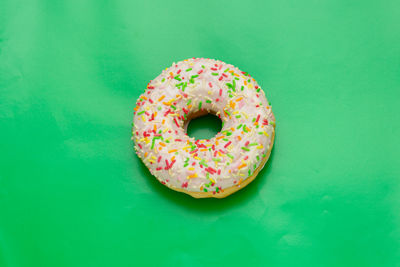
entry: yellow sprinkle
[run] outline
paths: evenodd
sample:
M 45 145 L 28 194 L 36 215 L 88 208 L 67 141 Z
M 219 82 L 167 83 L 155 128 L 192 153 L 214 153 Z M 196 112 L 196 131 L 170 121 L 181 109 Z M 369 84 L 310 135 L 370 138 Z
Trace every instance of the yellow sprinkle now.
M 188 170 L 192 171 L 196 169 L 194 167 L 190 167 L 189 166 Z
M 155 156 L 151 156 L 152 159 L 156 160 L 157 158 Z
M 215 183 L 215 180 L 213 178 L 209 178 L 209 180 L 213 183 Z
M 192 146 L 188 145 L 190 146 L 186 146 L 182 148 L 184 150 L 190 148 Z
M 264 135 L 266 135 L 268 138 L 269 134 L 265 131 L 263 131 Z
M 212 91 L 208 91 L 208 94 L 211 95 L 212 93 Z
M 150 160 L 148 161 L 154 164 L 156 162 L 154 160 Z
M 164 133 L 168 131 L 168 127 L 164 129 L 163 132 Z
M 255 148 L 259 149 L 262 149 L 263 147 L 264 146 L 260 144 L 260 145 Z
M 145 122 L 145 118 L 143 114 L 141 117 L 144 122 Z
M 253 86 L 250 82 L 248 85 L 248 88 L 252 88 Z
M 196 156 L 195 158 L 194 156 L 195 159 L 200 160 L 202 159 Z

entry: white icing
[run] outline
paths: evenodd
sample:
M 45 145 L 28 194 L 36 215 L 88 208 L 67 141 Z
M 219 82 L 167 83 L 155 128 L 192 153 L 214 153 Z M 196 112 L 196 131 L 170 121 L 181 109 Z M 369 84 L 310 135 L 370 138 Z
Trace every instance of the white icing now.
M 196 58 L 175 63 L 169 68 L 164 70 L 159 76 L 149 83 L 145 92 L 138 100 L 135 110 L 133 136 L 136 152 L 153 175 L 161 182 L 169 186 L 195 192 L 220 191 L 234 185 L 238 186 L 256 170 L 272 144 L 275 121 L 272 111 L 263 91 L 253 78 L 242 73 L 238 68 L 220 61 L 210 59 Z M 214 113 L 220 117 L 223 122 L 222 131 L 209 140 L 196 140 L 187 136 L 184 127 L 185 117 L 198 111 L 201 102 L 201 109 Z

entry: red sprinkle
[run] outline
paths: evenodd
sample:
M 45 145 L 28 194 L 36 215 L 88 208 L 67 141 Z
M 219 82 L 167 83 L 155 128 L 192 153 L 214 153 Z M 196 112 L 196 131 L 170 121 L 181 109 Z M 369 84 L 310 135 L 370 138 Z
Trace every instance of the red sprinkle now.
M 219 96 L 222 96 L 222 88 L 220 88 L 219 92 Z
M 152 86 L 150 86 L 146 88 L 150 89 L 154 89 L 154 87 Z
M 203 69 L 202 69 L 197 72 L 199 74 L 201 74 L 203 71 Z
M 220 76 L 218 80 L 221 81 L 223 78 L 223 76 Z
M 181 71 L 181 70 L 180 68 L 177 72 L 178 75 Z
M 141 148 L 139 149 L 143 149 L 142 145 L 138 143 L 138 146 Z
M 224 148 L 226 148 L 233 142 L 230 141 L 226 144 L 225 144 Z
M 209 87 L 212 88 L 212 84 L 213 83 L 209 82 Z
M 178 128 L 179 127 L 180 127 L 175 117 L 174 120 L 174 121 Z
M 258 114 L 256 121 L 257 122 L 258 122 L 260 118 L 260 114 Z
M 246 148 L 249 144 L 249 141 L 248 140 L 245 144 Z

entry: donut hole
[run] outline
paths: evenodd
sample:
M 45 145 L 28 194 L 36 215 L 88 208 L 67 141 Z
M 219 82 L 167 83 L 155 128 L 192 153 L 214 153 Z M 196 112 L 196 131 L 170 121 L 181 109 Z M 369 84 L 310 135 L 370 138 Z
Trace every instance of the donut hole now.
M 222 127 L 222 121 L 215 115 L 211 113 L 207 113 L 205 114 L 196 114 L 194 115 L 186 121 L 185 126 L 186 132 L 189 137 L 193 137 L 197 140 L 206 139 L 210 139 L 217 135 L 221 131 Z

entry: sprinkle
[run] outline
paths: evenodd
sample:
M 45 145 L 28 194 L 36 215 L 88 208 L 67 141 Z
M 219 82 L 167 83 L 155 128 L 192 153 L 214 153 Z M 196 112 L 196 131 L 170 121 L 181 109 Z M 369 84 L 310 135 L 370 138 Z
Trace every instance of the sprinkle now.
M 185 70 L 187 72 L 193 69 L 191 68 L 189 68 Z
M 197 177 L 197 173 L 195 173 L 186 177 L 188 178 L 186 179 L 196 178 Z
M 238 165 L 238 169 L 240 169 L 247 166 L 248 165 L 244 163 L 239 166 Z
M 242 149 L 246 151 L 250 151 L 250 149 L 246 147 L 241 147 Z
M 202 105 L 202 101 L 200 101 L 198 107 L 199 111 L 201 109 Z
M 158 102 L 161 102 L 165 97 L 165 95 L 161 96 L 158 100 Z
M 218 76 L 220 74 L 216 73 L 210 73 L 214 76 Z
M 168 153 L 173 153 L 177 151 L 177 149 L 171 149 L 173 150 L 169 150 Z M 160 141 L 160 143 L 161 143 L 161 142 Z
M 233 142 L 230 141 L 226 144 L 225 144 L 224 148 L 226 148 Z

